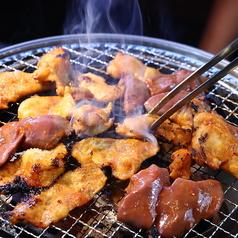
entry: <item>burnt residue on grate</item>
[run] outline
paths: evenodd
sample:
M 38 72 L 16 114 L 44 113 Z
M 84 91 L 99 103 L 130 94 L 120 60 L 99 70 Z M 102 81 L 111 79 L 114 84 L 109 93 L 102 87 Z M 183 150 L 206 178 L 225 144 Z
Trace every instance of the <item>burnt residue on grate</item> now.
M 0 217 L 0 223 L 1 227 L 0 232 L 0 237 L 39 237 L 56 238 L 63 237 L 67 238 L 74 237 L 86 237 L 90 238 L 107 237 L 120 238 L 147 237 L 149 238 L 160 237 L 154 226 L 149 230 L 141 230 L 118 222 L 116 218 L 117 210 L 117 202 L 124 196 L 124 188 L 128 185 L 128 181 L 119 181 L 111 176 L 110 168 L 104 168 L 104 172 L 108 177 L 108 181 L 103 190 L 99 193 L 85 206 L 79 207 L 70 212 L 66 218 L 45 229 L 41 229 L 29 224 L 18 224 L 11 227 L 7 221 Z M 106 78 L 108 83 L 115 84 L 114 79 L 110 78 L 106 73 L 106 67 L 108 63 L 119 51 L 133 56 L 143 61 L 147 65 L 158 68 L 164 73 L 171 73 L 178 69 L 185 69 L 192 70 L 200 66 L 201 62 L 189 57 L 158 48 L 121 43 L 114 43 L 80 44 L 77 39 L 72 43 L 64 44 L 60 45 L 69 52 L 73 68 L 81 73 L 92 72 Z M 219 212 L 212 219 L 202 220 L 183 237 L 236 237 L 238 228 L 238 206 L 237 202 L 238 192 L 238 183 L 236 179 L 223 171 L 214 171 L 208 168 L 203 168 L 195 164 L 192 168 L 193 173 L 192 179 L 209 178 L 216 179 L 221 182 L 225 196 L 225 200 Z M 228 87 L 225 79 L 224 83 L 217 84 L 209 90 L 210 92 L 206 98 L 210 100 L 213 107 L 230 122 L 237 126 L 238 95 L 234 92 L 238 92 L 238 83 L 233 85 L 232 89 Z M 36 64 L 41 55 L 54 47 L 54 45 L 46 48 L 47 42 L 40 48 L 35 48 L 34 44 L 31 49 L 25 52 L 14 54 L 0 60 L 0 72 L 8 70 L 22 70 L 28 72 L 33 72 L 36 68 Z M 170 156 L 174 148 L 169 148 L 169 150 L 163 150 L 155 157 L 148 159 L 141 164 L 143 169 L 154 163 L 167 169 L 171 161 Z M 18 193 L 13 196 L 1 196 L 0 205 L 0 211 L 11 210 L 25 195 Z M 19 103 L 12 103 L 7 110 L 0 110 L 0 120 L 3 124 L 17 119 L 17 111 Z M 120 122 L 124 116 L 119 101 L 114 103 L 115 109 L 114 114 L 116 122 Z M 68 157 L 69 170 L 75 166 L 78 166 L 74 158 Z M 117 137 L 114 131 L 112 130 L 100 135 L 103 137 Z M 55 95 L 53 90 L 41 93 L 40 95 Z M 72 145 L 71 138 L 66 143 L 69 151 Z M 21 182 L 24 188 L 24 182 L 20 180 L 15 183 Z M 26 194 L 33 192 L 25 190 Z M 5 189 L 14 189 L 14 186 Z

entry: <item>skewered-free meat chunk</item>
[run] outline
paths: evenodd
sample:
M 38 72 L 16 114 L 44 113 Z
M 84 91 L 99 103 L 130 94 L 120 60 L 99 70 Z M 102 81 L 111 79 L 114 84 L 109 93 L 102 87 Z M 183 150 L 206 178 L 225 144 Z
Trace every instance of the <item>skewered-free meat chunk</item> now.
M 112 125 L 114 121 L 114 119 L 109 117 L 112 110 L 112 103 L 109 103 L 107 107 L 105 108 L 100 108 L 89 104 L 87 105 L 83 105 L 80 107 L 72 110 L 69 114 L 72 118 L 73 129 L 74 129 L 77 135 L 85 135 L 94 136 L 103 132 L 109 129 Z
M 164 237 L 180 237 L 202 219 L 210 218 L 217 212 L 218 212 L 224 200 L 224 196 L 220 182 L 210 179 L 197 182 L 180 178 L 177 178 L 171 185 L 167 169 L 157 168 L 155 164 L 141 171 L 137 174 L 131 177 L 130 184 L 126 189 L 127 193 L 123 199 L 119 202 L 118 213 L 118 219 L 123 222 L 129 223 L 138 227 L 147 229 L 152 225 L 154 220 L 159 234 Z
M 145 80 L 154 76 L 159 75 L 162 73 L 158 70 L 154 68 L 146 66 L 143 62 L 136 58 L 132 56 L 123 54 L 124 53 L 118 52 L 115 58 L 110 62 L 109 63 L 107 67 L 107 73 L 111 76 L 115 78 L 123 78 L 128 75 L 135 78 L 139 79 L 145 82 Z
M 131 115 L 141 113 L 143 110 L 144 112 L 144 104 L 147 99 L 149 99 L 150 95 L 149 90 L 144 82 L 138 79 L 131 76 L 126 76 L 123 80 L 124 83 L 126 87 L 125 89 L 124 98 L 124 110 L 126 114 L 127 115 Z
M 229 124 L 215 112 L 211 113 L 205 112 L 196 114 L 194 118 L 194 127 L 195 129 L 193 135 L 191 146 L 193 154 L 193 159 L 199 164 L 203 166 L 208 166 L 214 169 L 223 169 L 234 176 L 234 177 L 238 178 L 238 140 L 235 135 Z
M 220 182 L 215 180 L 210 179 L 196 182 L 195 181 L 187 180 L 181 178 L 177 178 L 170 187 L 165 186 L 159 195 L 157 203 L 156 210 L 157 215 L 155 223 L 158 231 L 161 236 L 166 237 L 180 237 L 189 230 L 202 219 L 211 218 L 215 213 L 219 211 L 224 199 L 224 196 Z
M 122 222 L 130 224 L 136 227 L 141 228 L 149 229 L 152 225 L 155 220 L 156 216 L 155 208 L 158 196 L 163 187 L 169 185 L 169 175 L 167 169 L 159 167 L 155 165 L 151 165 L 149 168 L 142 170 L 130 178 L 130 182 L 128 186 L 125 190 L 127 194 L 118 204 L 118 208 L 117 219 Z
M 72 83 L 72 76 L 73 74 L 68 53 L 62 48 L 61 47 L 57 47 L 43 55 L 39 60 L 37 64 L 37 68 L 38 69 L 33 72 L 33 77 L 36 81 L 45 82 L 55 82 L 56 86 L 56 90 L 58 95 L 63 96 L 64 92 L 66 86 L 70 86 Z
M 30 148 L 51 149 L 55 147 L 59 142 L 62 137 L 70 135 L 71 129 L 69 121 L 62 117 L 57 115 L 48 115 L 46 116 L 41 116 L 34 118 L 27 117 L 21 121 L 17 122 L 11 122 L 6 124 L 0 128 L 0 165 L 2 165 L 9 159 L 13 156 L 15 152 L 24 150 Z
M 74 170 L 66 172 L 53 186 L 37 195 L 30 196 L 25 200 L 17 204 L 13 211 L 4 212 L 3 216 L 8 219 L 12 225 L 21 222 L 31 223 L 36 226 L 43 228 L 45 228 L 54 223 L 66 217 L 70 211 L 77 207 L 82 206 L 89 202 L 95 195 L 98 192 L 102 189 L 106 182 L 107 178 L 101 170 L 95 164 L 89 163 Z
M 8 108 L 8 103 L 11 102 L 16 102 L 23 97 L 28 95 L 42 91 L 51 89 L 55 86 L 54 82 L 44 82 L 36 80 L 35 81 L 32 75 L 32 74 L 21 71 L 15 71 L 11 72 L 6 72 L 0 73 L 0 109 L 4 109 Z
M 158 152 L 159 148 L 157 144 L 150 142 L 145 142 L 135 139 L 123 139 L 101 138 L 87 138 L 77 143 L 73 146 L 72 155 L 74 157 L 82 164 L 86 164 L 93 161 L 100 168 L 108 166 L 112 167 L 112 173 L 117 179 L 125 180 L 129 178 L 138 171 L 140 167 L 142 162 L 146 159 L 153 156 Z
M 102 77 L 95 74 L 90 73 L 86 73 L 86 74 L 79 75 L 78 78 L 79 86 L 87 89 L 91 92 L 94 97 L 93 99 L 97 100 L 98 101 L 111 102 L 121 98 L 124 92 L 125 86 L 123 81 L 119 81 L 117 85 L 111 85 L 107 84 L 105 79 Z
M 23 153 L 21 157 L 13 161 L 10 161 L 4 164 L 0 169 L 0 191 L 5 194 L 19 192 L 24 192 L 24 189 L 29 189 L 29 187 L 49 187 L 65 170 L 66 161 L 64 159 L 67 153 L 66 147 L 62 143 L 50 150 L 42 150 L 37 148 L 29 149 Z M 23 183 L 27 188 L 21 186 Z

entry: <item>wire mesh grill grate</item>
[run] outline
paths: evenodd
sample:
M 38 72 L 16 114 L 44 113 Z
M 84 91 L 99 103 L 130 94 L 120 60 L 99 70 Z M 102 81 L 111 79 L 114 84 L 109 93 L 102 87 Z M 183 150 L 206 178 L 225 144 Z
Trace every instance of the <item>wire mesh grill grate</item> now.
M 115 57 L 116 53 L 120 51 L 133 56 L 141 60 L 147 65 L 155 67 L 165 73 L 171 73 L 179 69 L 193 70 L 203 64 L 204 60 L 200 60 L 198 56 L 194 57 L 189 56 L 158 47 L 154 47 L 134 44 L 100 42 L 82 43 L 76 40 L 72 43 L 51 44 L 51 46 L 32 47 L 28 50 L 12 54 L 0 59 L 0 72 L 11 70 L 22 70 L 28 72 L 33 72 L 36 68 L 36 64 L 42 54 L 50 50 L 55 46 L 60 45 L 70 53 L 71 63 L 74 69 L 81 73 L 89 71 L 100 75 L 107 79 L 109 83 L 114 83 L 106 72 L 106 67 L 109 61 Z M 29 225 L 18 224 L 10 227 L 4 219 L 0 217 L 0 236 L 7 237 L 21 237 L 54 238 L 63 237 L 67 238 L 86 237 L 90 238 L 95 237 L 126 237 L 130 238 L 139 237 L 160 237 L 153 226 L 150 230 L 140 230 L 121 223 L 116 220 L 117 202 L 123 195 L 123 190 L 127 184 L 111 178 L 103 190 L 90 202 L 85 206 L 77 208 L 70 212 L 67 218 L 45 229 L 42 229 Z M 199 223 L 183 236 L 185 237 L 237 237 L 238 229 L 238 204 L 237 200 L 238 194 L 238 181 L 233 177 L 223 171 L 214 171 L 210 169 L 194 165 L 193 168 L 193 178 L 199 177 L 216 179 L 221 182 L 225 196 L 225 200 L 221 209 L 213 218 L 204 220 Z M 238 126 L 238 78 L 229 75 L 220 81 L 209 90 L 209 95 L 214 95 L 220 100 L 220 104 L 213 103 L 214 108 L 231 123 Z M 1 110 L 0 115 L 0 121 L 7 122 L 18 119 L 16 114 L 18 103 L 10 105 L 8 110 Z M 15 195 L 12 197 L 2 197 L 0 205 L 0 211 L 14 207 L 18 199 Z M 160 153 L 159 166 L 168 167 L 170 160 L 170 152 Z M 213 74 L 219 69 L 215 68 L 208 72 L 208 76 Z M 141 165 L 145 167 L 153 161 L 147 160 Z

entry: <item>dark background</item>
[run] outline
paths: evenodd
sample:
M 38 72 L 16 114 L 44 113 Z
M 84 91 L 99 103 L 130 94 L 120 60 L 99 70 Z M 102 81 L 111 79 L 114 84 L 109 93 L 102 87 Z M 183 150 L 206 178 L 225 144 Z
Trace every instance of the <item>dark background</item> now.
M 69 22 L 76 19 L 80 19 L 84 18 L 84 7 L 86 0 L 15 0 L 13 1 L 2 1 L 0 9 L 0 42 L 2 46 L 15 44 L 35 39 L 52 36 L 59 35 L 70 32 L 70 28 L 65 32 L 65 22 Z M 143 26 L 143 30 L 142 35 L 165 39 L 175 41 L 197 47 L 200 40 L 214 1 L 212 0 L 201 0 L 197 1 L 191 0 L 138 0 L 142 16 Z M 118 12 L 124 11 L 127 3 L 131 0 L 111 0 L 118 3 Z M 80 11 L 72 11 L 75 6 L 75 2 Z M 96 28 L 100 31 L 103 32 L 103 29 Z M 120 22 L 123 24 L 123 18 Z M 101 4 L 105 1 L 101 0 Z

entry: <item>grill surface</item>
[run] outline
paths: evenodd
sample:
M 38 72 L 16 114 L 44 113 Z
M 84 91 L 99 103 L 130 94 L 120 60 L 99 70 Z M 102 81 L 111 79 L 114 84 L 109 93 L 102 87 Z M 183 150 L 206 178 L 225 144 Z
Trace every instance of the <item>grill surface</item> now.
M 133 56 L 141 60 L 147 65 L 155 67 L 165 73 L 171 73 L 179 69 L 194 70 L 208 60 L 212 55 L 191 47 L 167 41 L 142 37 L 138 37 L 114 35 L 96 35 L 87 36 L 83 35 L 60 36 L 29 42 L 0 50 L 0 72 L 11 70 L 22 70 L 27 72 L 31 72 L 35 70 L 37 61 L 43 54 L 56 46 L 60 46 L 70 52 L 72 67 L 81 73 L 88 72 L 96 73 L 107 79 L 108 83 L 114 83 L 112 79 L 106 74 L 106 67 L 109 61 L 115 57 L 116 53 L 120 51 Z M 123 190 L 127 184 L 111 178 L 104 189 L 90 202 L 85 206 L 75 209 L 63 220 L 45 229 L 40 229 L 31 225 L 18 224 L 10 227 L 4 219 L 0 216 L 0 237 L 47 237 L 51 238 L 66 237 L 129 237 L 159 237 L 154 227 L 149 230 L 139 230 L 121 223 L 116 220 L 117 202 L 123 195 Z M 208 168 L 203 168 L 199 166 L 194 166 L 192 180 L 198 177 L 215 179 L 221 182 L 225 196 L 225 200 L 219 212 L 213 218 L 202 221 L 189 231 L 184 237 L 237 237 L 238 231 L 238 181 L 233 177 L 223 171 L 214 171 Z M 238 125 L 238 71 L 236 71 L 221 80 L 209 90 L 209 94 L 218 98 L 212 105 L 221 115 L 234 125 Z M 18 194 L 8 197 L 2 196 L 0 202 L 0 211 L 9 210 L 18 202 L 22 195 Z M 168 167 L 170 160 L 170 151 L 158 155 L 160 159 L 156 158 L 156 162 L 152 159 L 145 161 L 141 166 L 145 168 L 152 163 L 156 163 L 162 167 Z M 9 109 L 0 111 L 0 121 L 7 122 L 17 119 L 16 113 L 18 104 L 12 104 Z M 211 76 L 228 62 L 224 61 L 205 74 Z

